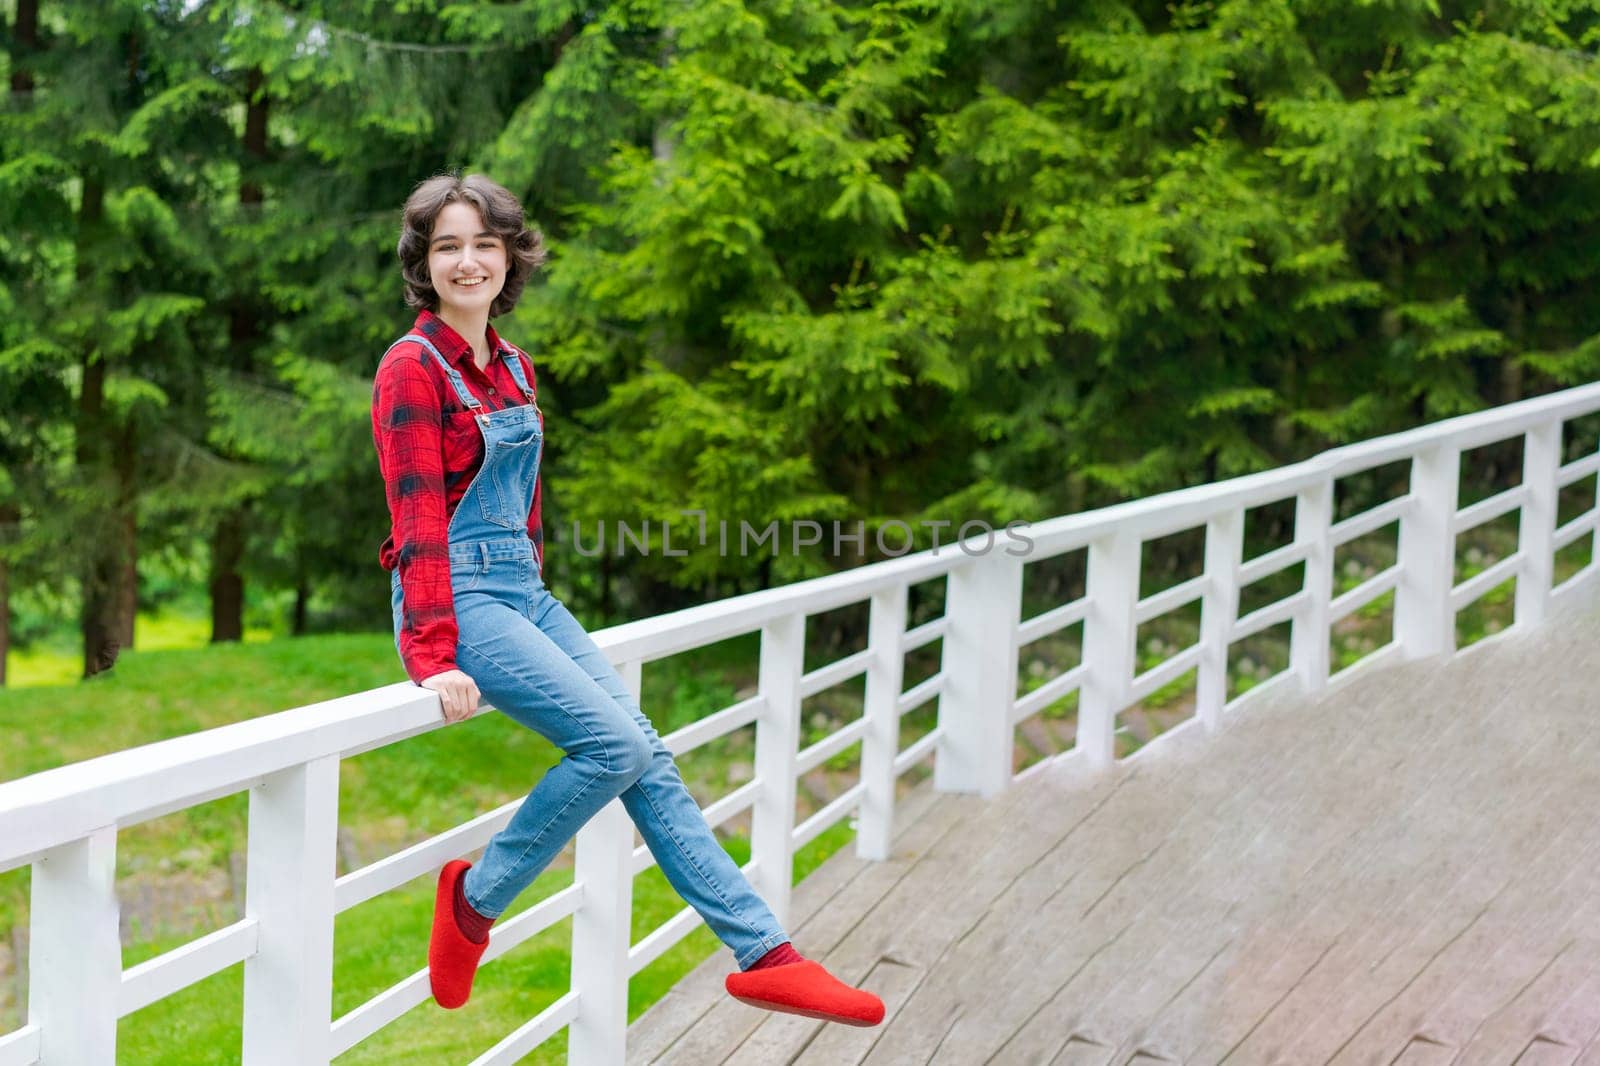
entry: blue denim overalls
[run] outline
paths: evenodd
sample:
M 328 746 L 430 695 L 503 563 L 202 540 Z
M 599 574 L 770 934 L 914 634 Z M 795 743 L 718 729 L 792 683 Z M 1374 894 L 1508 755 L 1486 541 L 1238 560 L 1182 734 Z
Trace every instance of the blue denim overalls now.
M 543 445 L 540 417 L 517 356 L 502 353 L 529 403 L 487 413 L 458 373 L 426 338 L 411 334 L 439 364 L 484 437 L 484 461 L 450 519 L 447 532 L 450 573 L 458 630 L 457 663 L 495 708 L 549 739 L 566 754 L 536 785 L 505 828 L 491 838 L 481 859 L 468 871 L 463 888 L 468 901 L 481 914 L 497 918 L 594 814 L 618 795 L 670 884 L 703 918 L 743 968 L 789 938 L 772 913 L 715 838 L 663 742 L 616 671 L 570 612 L 544 585 L 526 527 Z M 397 647 L 403 603 L 398 569 L 392 576 L 392 601 Z

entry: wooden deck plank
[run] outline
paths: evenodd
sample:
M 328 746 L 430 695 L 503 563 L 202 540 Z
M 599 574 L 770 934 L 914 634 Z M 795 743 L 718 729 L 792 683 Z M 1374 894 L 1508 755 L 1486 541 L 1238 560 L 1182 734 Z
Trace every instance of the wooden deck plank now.
M 1179 912 L 1189 908 L 1187 899 L 1199 893 L 1236 902 L 1250 895 L 1246 885 L 1252 878 L 1252 867 L 1263 863 L 1276 867 L 1290 856 L 1279 836 L 1261 827 L 1283 817 L 1286 806 L 1293 815 L 1294 804 L 1284 804 L 1278 780 L 1257 771 L 1246 775 L 1258 788 L 1232 786 L 1235 794 L 1216 808 L 1212 833 L 1213 850 L 1203 853 L 1193 872 L 1181 861 L 1169 869 L 1163 869 L 1165 884 L 1159 879 L 1150 885 L 1129 884 L 1129 893 L 1154 895 L 1166 909 Z M 1210 931 L 1210 941 L 1194 945 L 1197 964 L 1187 976 L 1200 977 L 1209 967 L 1206 961 L 1226 951 L 1230 940 L 1225 922 Z M 1121 1037 L 1132 1023 L 1116 997 L 1101 997 L 1099 1002 L 1108 1004 L 1119 1013 L 1108 1022 Z M 1167 1056 L 1181 1053 L 1176 1048 L 1162 1047 L 1160 1033 L 1145 1032 L 1130 1040 L 1136 1047 L 1143 1043 Z M 1329 828 L 1328 821 L 1302 803 L 1301 815 L 1317 816 L 1319 828 Z M 1136 1030 L 1149 1030 L 1157 1018 L 1138 1019 Z M 1192 986 L 1180 981 L 1173 991 L 1181 998 Z M 1285 779 L 1303 773 L 1298 767 L 1284 766 Z M 1260 764 L 1261 760 L 1247 749 L 1241 758 Z M 1287 835 L 1302 843 L 1312 838 L 1304 834 Z M 1144 957 L 1142 969 L 1154 969 L 1148 956 Z M 1201 811 L 1211 805 L 1202 802 L 1194 806 Z M 1259 854 L 1256 863 L 1248 860 L 1251 853 Z M 1226 878 L 1229 870 L 1237 876 L 1231 881 Z M 1091 1022 L 1088 1035 L 1097 1035 Z M 1134 1049 L 1124 1046 L 1123 1053 Z
M 1558 941 L 1567 919 L 1586 893 L 1600 888 L 1582 869 L 1597 853 L 1591 818 L 1557 806 L 1546 812 L 1565 821 L 1551 836 L 1545 826 L 1528 826 L 1523 839 L 1541 841 L 1535 854 L 1531 848 L 1514 871 L 1488 864 L 1471 873 L 1483 874 L 1483 885 L 1500 880 L 1501 886 L 1458 937 L 1427 957 L 1403 987 L 1348 1037 L 1331 1061 L 1337 1066 L 1367 1061 L 1417 1035 L 1454 1048 L 1466 1040 L 1481 1020 L 1551 963 L 1562 947 Z
M 1531 1034 L 1538 1034 L 1552 1013 L 1552 1004 L 1560 1004 L 1573 989 L 1582 987 L 1587 980 L 1600 978 L 1600 940 L 1581 936 L 1564 946 L 1550 965 L 1505 1005 L 1488 1016 L 1462 1047 L 1463 1063 L 1496 1063 L 1520 1061 L 1519 1056 L 1527 1054 Z M 1585 920 L 1574 922 L 1581 929 L 1594 929 L 1594 916 L 1592 907 Z M 1577 1048 L 1572 1048 L 1567 1061 L 1575 1057 Z M 1554 1046 L 1554 1041 L 1540 1041 Z
M 1314 962 L 1321 962 L 1323 954 L 1333 941 L 1323 939 L 1321 944 L 1316 941 L 1307 944 L 1305 936 L 1294 936 L 1293 943 L 1301 944 L 1304 954 L 1311 957 Z M 1181 1055 L 1181 1048 L 1167 1047 L 1165 1052 Z M 1266 989 L 1270 993 L 1278 989 Z M 1190 1024 L 1192 1027 L 1192 1020 L 1188 1020 Z
M 1218 959 L 1201 973 L 1136 1036 L 1142 1044 L 1174 1060 L 1214 1061 L 1227 1053 L 1359 919 L 1351 900 L 1329 889 L 1360 868 L 1359 857 L 1345 846 L 1350 836 L 1378 810 L 1378 789 L 1358 791 L 1331 816 L 1324 816 L 1300 802 L 1272 815 L 1272 824 L 1239 859 L 1239 867 L 1265 873 L 1241 900 Z M 1323 772 L 1346 766 L 1359 775 L 1385 758 L 1376 746 L 1347 747 Z M 1248 983 L 1237 978 L 1242 972 L 1253 975 Z
M 1066 932 L 1067 936 L 1082 936 L 1101 923 L 1092 942 L 1106 946 L 1056 988 L 1053 995 L 1010 1033 L 999 1019 L 1000 1041 L 992 1042 L 976 1033 L 952 1033 L 952 1043 L 976 1055 L 1009 1054 L 1011 1036 L 1071 1018 L 1073 1033 L 1110 1043 L 1157 1013 L 1226 946 L 1228 918 L 1237 906 L 1233 886 L 1206 886 L 1195 882 L 1193 895 L 1175 899 L 1169 886 L 1184 881 L 1195 864 L 1180 844 L 1164 848 L 1158 846 L 1135 860 L 1137 867 L 1097 900 L 1077 900 L 1074 907 L 1085 912 L 1090 921 Z M 1235 841 L 1222 836 L 1207 849 L 1204 856 L 1219 861 Z M 1138 1048 L 1125 1046 L 1119 1052 L 1123 1061 Z M 1039 915 L 1042 924 L 1056 911 L 1050 909 Z M 996 979 L 999 987 L 1011 987 L 1005 979 Z
M 970 1057 L 990 1051 L 983 1043 L 987 1031 L 1004 1031 L 1008 1019 L 1021 1013 L 1029 1018 L 1024 1024 L 1057 1024 L 1063 1031 L 1098 1040 L 1102 1037 L 1092 1026 L 1092 1008 L 1101 998 L 1095 990 L 1104 986 L 1108 951 L 1114 954 L 1127 939 L 1122 934 L 1139 926 L 1140 902 L 1151 898 L 1150 893 L 1127 887 L 1139 883 L 1126 876 L 1136 866 L 1174 885 L 1187 884 L 1186 865 L 1175 856 L 1163 856 L 1161 862 L 1151 865 L 1151 840 L 1130 833 L 1126 826 L 1159 826 L 1172 815 L 1161 807 L 1175 805 L 1203 821 L 1211 804 L 1194 800 L 1179 769 L 1193 753 L 1177 748 L 1161 767 L 1161 776 L 1143 778 L 1152 788 L 1150 795 L 1136 797 L 1158 805 L 1106 805 L 1097 812 L 1105 842 L 1090 835 L 1084 842 L 1086 853 L 1094 857 L 1089 876 L 1067 886 L 1035 920 L 1039 926 L 1078 931 L 1088 914 L 1100 905 L 1098 926 L 1077 945 L 1070 945 L 1054 959 L 1055 977 L 1032 988 L 1019 987 L 1019 968 L 1027 969 L 1029 962 L 1013 962 L 1009 973 L 972 982 L 975 987 L 1009 989 L 1004 1003 L 983 1011 L 967 1012 L 941 1048 L 963 1048 Z M 1223 782 L 1231 789 L 1230 804 L 1248 804 L 1251 798 L 1226 771 L 1227 759 L 1193 760 L 1202 784 Z M 1223 805 L 1223 815 L 1216 823 L 1231 830 L 1250 829 L 1250 820 Z M 1108 882 L 1117 889 L 1129 888 L 1120 907 L 1104 907 Z M 1049 996 L 1052 983 L 1058 1003 L 1048 1010 L 1038 1003 L 1039 994 Z M 954 1009 L 956 1004 L 936 1001 L 928 1005 L 936 1015 Z M 1273 791 L 1270 786 L 1261 790 L 1271 808 Z M 1240 737 L 1247 742 L 1259 740 L 1247 732 Z M 1284 772 L 1291 776 L 1298 771 L 1285 765 Z M 1197 744 L 1204 745 L 1204 737 L 1197 734 Z M 1052 977 L 1049 963 L 1043 976 Z
M 1552 959 L 1560 945 L 1550 942 L 1532 948 L 1537 957 L 1521 975 L 1505 970 L 1506 955 L 1491 969 L 1493 955 L 1509 943 L 1534 941 L 1541 925 L 1558 925 L 1598 885 L 1580 872 L 1592 868 L 1583 856 L 1593 854 L 1595 844 L 1589 818 L 1574 818 L 1566 802 L 1573 793 L 1571 781 L 1559 774 L 1542 779 L 1537 768 L 1550 764 L 1551 746 L 1567 742 L 1554 732 L 1522 756 L 1523 770 L 1488 787 L 1499 802 L 1492 819 L 1462 823 L 1456 831 L 1460 836 L 1525 843 L 1478 857 L 1452 883 L 1443 883 L 1430 917 L 1455 904 L 1461 918 L 1477 907 L 1456 938 L 1437 951 L 1422 938 L 1398 939 L 1394 951 L 1375 960 L 1368 969 L 1405 977 L 1404 986 L 1346 1040 L 1334 1062 L 1365 1062 L 1368 1055 L 1386 1054 L 1412 1032 L 1439 1040 L 1466 1039 L 1481 1017 L 1498 1003 L 1479 1004 L 1472 1021 L 1457 1014 L 1449 1032 L 1427 1029 L 1428 1013 L 1467 978 L 1479 993 L 1500 987 L 1510 993 Z M 1576 895 L 1569 901 L 1559 897 L 1565 881 Z M 1449 814 L 1448 804 L 1439 803 L 1436 808 Z
M 1047 879 L 1035 887 L 1050 892 L 1034 916 L 1005 913 L 997 921 L 989 910 L 1003 892 L 990 893 L 983 910 L 966 912 L 970 926 L 955 958 L 938 961 L 913 1004 L 896 1017 L 883 1043 L 896 1049 L 919 1048 L 929 1062 L 936 1043 L 957 1061 L 955 1048 L 968 1044 L 974 1026 L 984 1029 L 1019 1015 L 1046 999 L 1056 971 L 1077 966 L 1115 942 L 1115 936 L 1058 938 L 1040 933 L 1064 927 L 1053 916 L 1064 909 L 1080 915 L 1121 878 L 1149 857 L 1155 843 L 1148 838 L 1150 828 L 1170 816 L 1169 801 L 1154 790 L 1132 786 L 1141 773 L 1122 769 L 1119 780 L 1100 791 L 1066 831 L 1046 840 L 1040 857 L 1067 850 L 1079 869 L 1056 888 Z M 949 1035 L 943 1032 L 938 1020 L 961 1017 Z
M 1573 820 L 1575 827 L 1587 831 L 1576 835 L 1582 842 L 1559 855 L 1568 870 L 1550 869 L 1548 889 L 1539 889 L 1533 869 L 1522 880 L 1522 894 L 1507 898 L 1499 908 L 1498 921 L 1484 926 L 1488 940 L 1475 963 L 1460 966 L 1447 980 L 1454 983 L 1435 1008 L 1419 1017 L 1402 1018 L 1419 1034 L 1464 1051 L 1486 1023 L 1515 1002 L 1572 953 L 1575 915 L 1583 913 L 1586 900 L 1600 894 L 1600 882 L 1593 873 L 1600 858 L 1600 841 L 1595 838 L 1592 818 L 1585 814 Z
M 1411 1039 L 1403 1048 L 1399 1055 L 1392 1059 L 1392 1066 L 1449 1066 L 1455 1057 L 1455 1048 L 1420 1037 Z
M 1598 1005 L 1596 995 L 1600 991 L 1600 987 L 1592 984 L 1588 987 L 1586 999 L 1569 1001 L 1574 1008 L 1571 1016 L 1574 1030 L 1580 1032 L 1594 1023 Z M 1576 1037 L 1569 1042 L 1582 1046 L 1582 1051 L 1575 1060 L 1576 1066 L 1600 1066 L 1600 1025 L 1596 1025 L 1595 1030 L 1585 1040 L 1581 1037 Z
M 1587 686 L 1600 661 L 1600 618 L 1579 626 L 1508 638 L 1458 661 L 1410 663 L 1369 675 L 1311 701 L 1278 700 L 1228 715 L 1215 735 L 1191 728 L 1142 757 L 1090 777 L 1078 761 L 1051 764 L 991 802 L 965 795 L 932 801 L 938 829 L 890 862 L 829 871 L 828 896 L 793 932 L 801 950 L 884 996 L 890 1015 L 877 1029 L 855 1029 L 757 1011 L 726 999 L 719 980 L 691 974 L 678 1001 L 628 1061 L 690 1063 L 1056 1063 L 1092 1066 L 1168 1063 L 1291 1064 L 1600 1063 L 1600 822 L 1589 815 L 1600 786 L 1600 739 Z
M 1398 897 L 1390 910 L 1378 899 L 1345 899 L 1347 924 L 1318 953 L 1312 965 L 1304 970 L 1224 1061 L 1326 1061 L 1375 1008 L 1414 978 L 1419 957 L 1424 960 L 1472 926 L 1478 915 L 1447 911 L 1417 925 L 1422 908 L 1427 904 L 1425 883 L 1419 881 L 1418 886 Z M 1414 945 L 1412 950 L 1397 956 L 1389 947 L 1398 940 Z M 1386 969 L 1376 969 L 1372 960 L 1387 954 L 1392 961 Z M 1247 970 L 1236 975 L 1243 986 L 1254 982 L 1253 975 Z
M 1261 1053 L 1264 1055 L 1264 1058 L 1270 1058 L 1272 1055 L 1272 1053 L 1284 1053 L 1281 1047 L 1276 1050 L 1270 1050 L 1270 1047 L 1269 1050 L 1265 1050 Z M 1318 945 L 1319 944 L 1312 944 L 1311 948 L 1321 948 L 1326 949 L 1331 944 L 1325 944 L 1327 943 Z M 1360 856 L 1360 852 L 1357 850 L 1352 850 L 1352 856 L 1349 858 L 1357 858 Z M 1318 957 L 1318 963 L 1325 965 L 1326 961 L 1325 957 Z M 1250 1061 L 1250 1057 L 1249 1059 L 1247 1055 L 1245 1059 L 1241 1061 Z M 1349 863 L 1347 863 L 1345 868 L 1349 868 Z
M 1236 835 L 1242 832 L 1247 839 L 1246 848 L 1267 848 L 1271 861 L 1282 860 L 1282 850 L 1269 832 L 1258 827 L 1283 814 L 1285 793 L 1280 787 L 1281 783 L 1304 772 L 1289 760 L 1261 759 L 1259 746 L 1270 750 L 1277 739 L 1270 733 L 1242 733 L 1239 739 L 1248 743 L 1232 763 L 1225 756 L 1227 738 L 1214 740 L 1217 750 L 1208 761 L 1197 763 L 1191 768 L 1201 776 L 1201 784 L 1222 783 L 1226 789 L 1219 799 L 1213 790 L 1200 792 L 1189 801 L 1190 819 L 1211 819 L 1211 840 L 1223 850 L 1218 867 L 1240 871 L 1249 864 L 1228 862 L 1240 855 L 1226 853 L 1239 846 Z M 1191 878 L 1182 863 L 1164 871 L 1168 884 L 1180 891 L 1166 894 L 1171 909 L 1184 909 L 1182 896 L 1190 893 Z M 1186 753 L 1180 752 L 1161 768 L 1170 774 L 1162 783 L 1167 788 L 1175 787 L 1170 778 L 1179 775 Z M 1218 898 L 1227 899 L 1237 894 L 1238 886 L 1212 884 L 1206 889 Z M 1336 740 L 1339 733 L 1325 720 L 1320 727 Z M 1222 945 L 1206 945 L 1205 954 L 1213 956 Z M 1259 787 L 1242 789 L 1238 783 L 1241 778 Z M 1309 813 L 1314 804 L 1303 803 L 1302 810 Z M 1070 985 L 1057 994 L 1065 996 L 1072 991 Z M 1146 891 L 1142 886 L 1130 884 L 1128 889 Z M 1191 891 L 1200 891 L 1204 886 L 1196 883 Z M 1275 769 L 1281 771 L 1280 777 L 1272 776 Z M 1310 726 L 1308 720 L 1296 724 Z
M 1109 1066 L 1113 1061 L 1116 1049 L 1077 1038 L 1068 1038 L 1058 1054 L 1049 1061 L 1049 1066 Z M 1015 1060 L 1020 1064 L 1033 1062 L 1033 1060 L 1020 1058 Z
M 1432 746 L 1416 777 L 1399 776 L 1397 788 L 1388 792 L 1385 816 L 1351 837 L 1348 847 L 1358 878 L 1330 886 L 1346 903 L 1355 923 L 1279 1002 L 1235 1053 L 1236 1061 L 1326 1061 L 1378 1009 L 1417 976 L 1420 967 L 1474 924 L 1483 908 L 1504 885 L 1503 868 L 1523 859 L 1536 834 L 1465 834 L 1461 828 L 1507 809 L 1507 790 L 1538 788 L 1538 777 L 1525 772 L 1541 755 L 1558 753 L 1558 742 L 1512 716 L 1462 715 Z M 1512 730 L 1512 742 L 1502 746 L 1484 741 L 1485 721 Z M 1415 741 L 1401 729 L 1395 735 L 1399 768 L 1405 766 L 1405 745 Z M 1440 696 L 1461 695 L 1446 688 Z M 1490 757 L 1508 749 L 1511 756 Z
M 881 1062 L 892 1051 L 893 1059 L 922 1056 L 924 1063 L 946 1036 L 949 1020 L 959 1014 L 961 1005 L 973 992 L 989 998 L 998 986 L 987 984 L 975 965 L 963 958 L 1011 959 L 1037 951 L 1042 941 L 1035 926 L 1026 921 L 1004 923 L 984 929 L 984 921 L 995 901 L 1018 882 L 1019 877 L 1036 869 L 1042 858 L 1085 824 L 1092 824 L 1094 812 L 1106 799 L 1098 792 L 1064 790 L 1061 782 L 1040 776 L 1026 785 L 1037 801 L 1026 805 L 1022 833 L 997 841 L 987 832 L 969 843 L 969 857 L 962 876 L 929 892 L 936 902 L 926 917 L 901 930 L 893 945 L 898 956 L 924 965 L 929 972 L 913 1003 L 885 1023 L 882 1040 L 864 1062 Z
M 1567 996 L 1554 1004 L 1540 1023 L 1534 1036 L 1551 1043 L 1568 1046 L 1574 1049 L 1574 1062 L 1577 1057 L 1577 1053 L 1592 1043 L 1600 1034 L 1600 974 L 1593 974 L 1582 984 L 1572 989 Z
M 1569 1045 L 1552 1042 L 1540 1037 L 1536 1037 L 1529 1041 L 1525 1049 L 1514 1061 L 1514 1066 L 1572 1066 L 1580 1050 Z

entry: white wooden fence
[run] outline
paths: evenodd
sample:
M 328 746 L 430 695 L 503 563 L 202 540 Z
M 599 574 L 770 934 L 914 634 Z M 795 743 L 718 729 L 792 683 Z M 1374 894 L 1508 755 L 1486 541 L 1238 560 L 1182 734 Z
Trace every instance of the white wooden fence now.
M 794 852 L 841 819 L 856 814 L 858 853 L 877 860 L 889 854 L 897 777 L 932 756 L 936 788 L 994 795 L 1012 783 L 1015 725 L 1075 690 L 1079 695 L 1076 747 L 1065 757 L 1109 764 L 1120 711 L 1195 670 L 1197 714 L 1180 728 L 1212 728 L 1225 712 L 1228 645 L 1283 622 L 1291 626 L 1290 667 L 1251 695 L 1287 682 L 1313 690 L 1384 659 L 1453 652 L 1456 612 L 1505 580 L 1516 578 L 1515 630 L 1538 624 L 1562 602 L 1588 601 L 1596 587 L 1596 561 L 1552 589 L 1553 554 L 1596 531 L 1596 508 L 1556 526 L 1558 492 L 1600 473 L 1600 453 L 1561 465 L 1564 423 L 1600 409 L 1599 383 L 1335 450 L 1290 467 L 1037 524 L 1023 531 L 1033 546 L 1003 534 L 981 555 L 979 540 L 611 628 L 594 635 L 638 694 L 643 663 L 759 629 L 759 693 L 665 738 L 678 755 L 753 722 L 758 737 L 754 780 L 705 808 L 711 825 L 752 809 L 752 859 L 746 869 L 781 919 L 787 917 Z M 334 876 L 340 759 L 415 736 L 442 724 L 436 696 L 407 682 L 94 759 L 0 785 L 0 871 L 32 865 L 28 1024 L 0 1038 L 0 1066 L 113 1064 L 118 1019 L 236 963 L 244 966 L 243 1061 L 250 1066 L 326 1063 L 428 998 L 427 973 L 421 970 L 339 1018 L 331 1018 L 334 916 L 479 847 L 510 818 L 515 802 L 343 877 Z M 653 863 L 616 801 L 579 832 L 575 883 L 496 927 L 485 964 L 567 916 L 573 916 L 571 990 L 474 1061 L 510 1063 L 566 1026 L 573 1064 L 623 1062 L 628 980 L 699 924 L 688 908 L 637 942 L 629 942 L 633 876 Z M 114 874 L 117 830 L 240 791 L 249 791 L 247 912 L 240 921 L 135 967 L 122 968 Z M 867 648 L 809 673 L 802 668 L 806 616 L 865 601 L 871 605 Z M 1393 589 L 1393 642 L 1330 679 L 1328 641 L 1334 623 Z M 1514 437 L 1523 439 L 1522 483 L 1478 504 L 1457 506 L 1463 453 Z M 1141 546 L 1149 539 L 1204 528 L 1204 573 L 1141 599 Z M 1024 565 L 1087 548 L 1087 594 L 1022 620 Z M 865 673 L 865 715 L 818 743 L 798 749 L 802 699 Z M 1398 521 L 1398 562 L 1341 596 L 1332 595 L 1335 548 Z M 1082 621 L 1083 662 L 1018 698 L 1018 648 Z M 1457 534 L 1518 509 L 1518 551 L 1458 585 L 1454 583 Z M 1334 522 L 1333 499 L 1337 480 L 1397 461 L 1410 462 L 1409 491 L 1371 510 Z M 1136 676 L 1137 626 L 1199 600 L 1199 642 Z M 797 777 L 859 742 L 860 781 L 803 823 L 795 825 Z M 1293 542 L 1246 562 L 1242 557 L 1245 511 L 1290 499 L 1296 512 Z M 1240 588 L 1304 562 L 1301 590 L 1239 618 Z M 938 577 L 947 580 L 946 615 L 907 630 L 908 588 Z M 908 691 L 901 690 L 905 654 L 942 638 L 940 670 Z M 901 716 L 938 697 L 937 727 L 902 750 Z

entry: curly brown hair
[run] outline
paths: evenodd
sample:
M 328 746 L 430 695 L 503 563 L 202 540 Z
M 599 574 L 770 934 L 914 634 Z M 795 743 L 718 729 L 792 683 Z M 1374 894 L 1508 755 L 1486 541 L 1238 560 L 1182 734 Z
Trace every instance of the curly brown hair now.
M 404 298 L 408 306 L 438 312 L 439 296 L 433 287 L 428 266 L 429 242 L 437 216 L 448 203 L 463 202 L 475 207 L 489 230 L 502 239 L 509 253 L 505 284 L 490 307 L 490 318 L 505 314 L 515 307 L 530 276 L 545 262 L 546 253 L 541 232 L 526 225 L 520 201 L 510 191 L 482 174 L 461 175 L 452 173 L 438 175 L 420 182 L 406 200 L 397 251 L 405 284 Z

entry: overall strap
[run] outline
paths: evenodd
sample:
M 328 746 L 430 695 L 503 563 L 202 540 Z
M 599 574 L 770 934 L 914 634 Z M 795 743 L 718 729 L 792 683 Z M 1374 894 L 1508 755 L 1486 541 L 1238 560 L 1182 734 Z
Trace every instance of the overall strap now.
M 514 350 L 502 347 L 501 353 L 513 377 L 529 403 L 535 403 L 535 395 L 524 373 L 520 357 Z
M 392 348 L 408 340 L 415 341 L 431 352 L 448 378 L 462 404 L 468 409 L 474 411 L 480 410 L 483 405 L 469 390 L 459 373 L 427 338 L 417 334 L 409 334 L 396 341 Z

